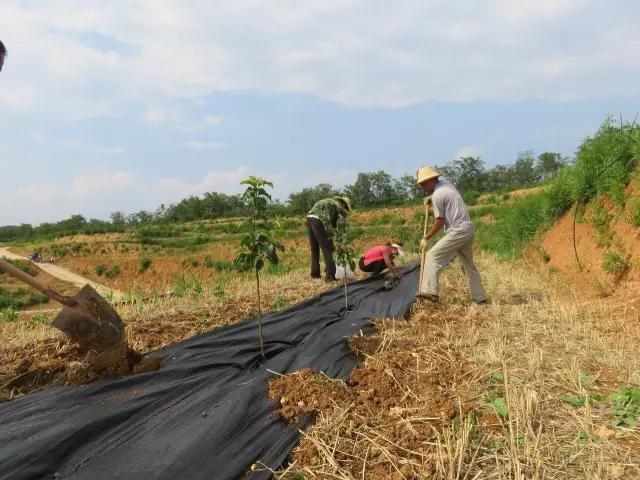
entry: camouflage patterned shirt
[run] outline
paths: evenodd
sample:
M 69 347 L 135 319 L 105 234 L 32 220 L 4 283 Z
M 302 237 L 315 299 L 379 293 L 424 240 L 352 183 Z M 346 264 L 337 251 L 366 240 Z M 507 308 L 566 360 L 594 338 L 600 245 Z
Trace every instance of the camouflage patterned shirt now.
M 346 218 L 348 214 L 347 210 L 343 208 L 341 202 L 332 198 L 327 198 L 319 201 L 312 207 L 309 213 L 317 216 L 321 220 L 329 238 L 333 238 L 335 230 L 340 230 L 344 231 L 346 227 Z

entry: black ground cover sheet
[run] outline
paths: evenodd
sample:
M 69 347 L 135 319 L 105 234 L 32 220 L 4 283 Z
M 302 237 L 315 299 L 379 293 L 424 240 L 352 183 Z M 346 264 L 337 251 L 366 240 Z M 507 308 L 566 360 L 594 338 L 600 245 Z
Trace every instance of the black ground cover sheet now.
M 158 371 L 77 387 L 50 388 L 13 400 L 0 403 L 0 479 L 20 480 L 47 479 L 73 479 L 108 480 L 125 479 L 208 480 L 245 478 L 254 463 L 261 462 L 274 470 L 286 459 L 299 440 L 298 429 L 307 425 L 291 426 L 274 413 L 279 403 L 269 399 L 267 381 L 273 376 L 266 369 L 287 374 L 308 367 L 344 381 L 361 360 L 349 352 L 346 338 L 361 331 L 372 333 L 371 319 L 383 317 L 402 318 L 415 298 L 420 267 L 415 263 L 406 267 L 407 273 L 393 290 L 385 291 L 383 277 L 362 280 L 349 285 L 349 303 L 356 308 L 346 314 L 342 287 L 336 288 L 283 311 L 264 315 L 263 321 L 266 361 L 261 362 L 257 323 L 255 318 L 199 335 L 149 354 L 161 358 L 163 367 Z M 270 478 L 269 471 L 251 473 L 250 478 Z

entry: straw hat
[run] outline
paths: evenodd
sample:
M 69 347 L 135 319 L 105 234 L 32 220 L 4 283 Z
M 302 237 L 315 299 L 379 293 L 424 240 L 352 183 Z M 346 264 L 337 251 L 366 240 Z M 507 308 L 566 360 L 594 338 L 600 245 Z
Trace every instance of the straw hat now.
M 343 197 L 337 196 L 333 199 L 344 202 L 347 206 L 347 209 L 350 213 L 352 210 L 352 204 L 351 200 L 347 197 Z
M 428 166 L 424 166 L 418 170 L 417 177 L 417 183 L 420 184 L 429 180 L 440 177 L 441 175 L 430 167 Z

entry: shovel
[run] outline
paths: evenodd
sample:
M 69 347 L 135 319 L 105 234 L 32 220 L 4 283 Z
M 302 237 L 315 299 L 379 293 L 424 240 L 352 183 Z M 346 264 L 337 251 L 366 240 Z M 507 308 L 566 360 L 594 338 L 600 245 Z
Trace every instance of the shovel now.
M 124 344 L 124 326 L 118 315 L 111 305 L 88 284 L 83 287 L 76 295 L 70 297 L 61 295 L 50 287 L 5 261 L 0 260 L 0 269 L 34 288 L 50 298 L 64 305 L 63 309 L 53 321 L 51 325 L 60 330 L 77 343 L 90 350 L 101 351 Z

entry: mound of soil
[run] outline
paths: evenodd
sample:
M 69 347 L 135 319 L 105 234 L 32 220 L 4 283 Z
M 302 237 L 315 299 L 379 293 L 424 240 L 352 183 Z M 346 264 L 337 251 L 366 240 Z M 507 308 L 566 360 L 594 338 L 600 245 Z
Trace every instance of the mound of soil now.
M 160 358 L 146 358 L 126 345 L 100 353 L 88 352 L 79 346 L 66 340 L 54 338 L 43 340 L 19 349 L 6 350 L 2 353 L 5 361 L 0 368 L 0 399 L 6 400 L 52 386 L 79 386 L 103 379 L 114 378 L 153 371 L 160 368 Z

